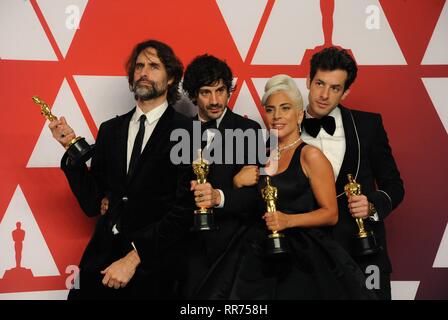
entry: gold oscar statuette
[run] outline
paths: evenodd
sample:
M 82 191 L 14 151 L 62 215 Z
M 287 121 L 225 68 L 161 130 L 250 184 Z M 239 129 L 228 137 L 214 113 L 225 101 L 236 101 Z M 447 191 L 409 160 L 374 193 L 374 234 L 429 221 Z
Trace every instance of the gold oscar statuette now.
M 268 255 L 275 255 L 287 253 L 289 252 L 285 236 L 283 233 L 277 232 L 275 229 L 268 237 L 265 242 L 265 253 Z M 271 179 L 270 175 L 265 177 L 266 186 L 261 189 L 262 198 L 266 203 L 266 208 L 267 212 L 273 212 L 277 211 L 276 206 L 276 202 L 278 198 L 278 191 L 276 187 L 271 184 Z
M 68 145 L 67 149 L 67 153 L 69 157 L 73 163 L 78 163 L 85 162 L 93 156 L 94 146 L 88 144 L 83 137 L 78 136 L 71 140 Z M 47 103 L 46 103 L 41 99 L 37 96 L 33 96 L 32 99 L 34 103 L 40 106 L 41 110 L 41 114 L 47 118 L 51 122 L 58 119 L 55 115 L 53 115 L 50 108 Z
M 358 227 L 358 232 L 356 236 L 356 240 L 354 244 L 353 250 L 354 254 L 360 256 L 367 255 L 375 253 L 379 250 L 373 231 L 368 231 L 366 230 L 363 218 L 355 218 L 356 223 Z M 347 197 L 350 198 L 351 196 L 362 195 L 361 185 L 356 182 L 352 174 L 348 174 L 347 177 L 349 182 L 345 185 L 344 190 Z
M 217 230 L 217 227 L 215 226 L 213 209 L 211 208 L 200 207 L 200 208 L 194 211 L 194 224 L 190 231 L 208 231 Z M 202 157 L 202 150 L 198 149 L 197 155 L 198 155 L 197 159 L 192 163 L 193 170 L 197 178 L 197 184 L 203 184 L 207 183 L 207 176 L 209 172 L 209 162 Z

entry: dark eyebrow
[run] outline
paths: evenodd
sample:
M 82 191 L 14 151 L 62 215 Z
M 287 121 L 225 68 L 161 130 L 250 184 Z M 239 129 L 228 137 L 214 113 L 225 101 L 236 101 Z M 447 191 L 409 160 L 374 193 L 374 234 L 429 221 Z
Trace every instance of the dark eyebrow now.
M 334 84 L 336 85 L 331 85 L 332 88 L 339 88 L 343 87 L 339 84 Z
M 334 85 L 330 85 L 330 87 L 335 88 L 342 88 L 342 85 L 340 84 L 332 84 Z M 316 78 L 316 81 L 319 82 L 324 83 L 322 84 L 327 84 L 326 82 L 321 79 Z

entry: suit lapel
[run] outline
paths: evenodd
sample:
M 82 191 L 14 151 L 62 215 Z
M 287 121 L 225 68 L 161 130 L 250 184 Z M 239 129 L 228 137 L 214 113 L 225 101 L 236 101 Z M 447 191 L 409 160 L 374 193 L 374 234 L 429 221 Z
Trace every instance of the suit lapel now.
M 235 116 L 233 112 L 228 108 L 227 109 L 227 110 L 219 125 L 218 129 L 221 134 L 222 141 L 221 142 L 221 153 L 223 164 L 225 163 L 226 155 L 226 142 L 230 137 L 231 133 L 227 132 L 226 133 L 226 129 L 235 129 L 236 126 L 235 121 Z M 233 153 L 235 157 L 234 153 L 236 149 L 236 147 L 234 144 L 233 149 Z M 225 166 L 221 166 L 221 170 L 223 167 Z
M 220 123 L 220 124 L 218 128 L 221 132 L 222 133 L 224 133 L 224 130 L 227 129 L 233 129 L 235 126 L 235 118 L 233 112 L 229 109 L 231 108 L 227 108 L 226 112 Z
M 359 165 L 359 152 L 358 141 L 356 136 L 354 123 L 352 119 L 352 115 L 350 110 L 340 105 L 339 106 L 341 112 L 344 130 L 346 146 L 343 162 L 337 178 L 336 185 L 337 192 L 338 194 L 344 191 L 344 187 L 348 181 L 346 175 L 350 173 L 354 175 L 357 173 L 357 169 Z

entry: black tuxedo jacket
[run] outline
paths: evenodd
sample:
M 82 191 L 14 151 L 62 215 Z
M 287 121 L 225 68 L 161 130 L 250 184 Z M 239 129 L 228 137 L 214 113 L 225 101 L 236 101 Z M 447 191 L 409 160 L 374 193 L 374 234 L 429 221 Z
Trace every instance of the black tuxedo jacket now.
M 229 245 L 244 226 L 244 222 L 240 216 L 231 211 L 221 209 L 213 208 L 215 216 L 215 222 L 219 229 L 215 231 L 200 232 L 191 234 L 191 241 L 189 258 L 189 280 L 187 286 L 187 297 L 192 297 L 193 293 L 199 286 L 218 259 L 223 256 Z M 234 140 L 232 151 L 234 160 L 229 164 L 224 163 L 226 155 L 225 146 L 233 136 L 228 132 L 226 133 L 225 129 L 241 129 L 244 131 L 248 129 L 253 129 L 256 134 L 261 127 L 257 122 L 243 117 L 227 109 L 227 110 L 219 125 L 218 129 L 223 137 L 221 147 L 223 160 L 223 163 L 214 163 L 210 164 L 209 172 L 207 180 L 213 188 L 222 190 L 226 199 L 227 193 L 233 191 L 233 178 L 249 160 L 254 158 L 247 158 L 249 146 L 246 140 L 244 144 L 244 155 L 242 163 L 236 163 L 237 152 L 236 140 Z M 257 138 L 257 146 L 255 152 L 257 152 L 259 143 Z M 259 162 L 255 161 L 251 164 L 255 165 Z
M 386 132 L 383 126 L 381 114 L 352 110 L 340 106 L 346 142 L 346 149 L 342 165 L 336 183 L 336 189 L 338 196 L 339 220 L 334 229 L 334 236 L 347 251 L 352 252 L 352 244 L 358 231 L 356 223 L 349 213 L 347 198 L 344 193 L 344 186 L 348 183 L 347 174 L 353 174 L 357 182 L 361 185 L 362 193 L 368 197 L 369 202 L 373 203 L 378 212 L 379 218 L 377 222 L 368 219 L 364 220 L 368 229 L 373 231 L 379 244 L 384 249 L 377 254 L 360 258 L 354 257 L 363 269 L 369 265 L 377 265 L 382 272 L 388 273 L 392 272 L 390 260 L 388 256 L 384 220 L 400 203 L 404 196 L 404 189 L 402 180 L 391 150 Z
M 88 273 L 97 273 L 132 250 L 131 242 L 134 242 L 142 262 L 133 278 L 148 276 L 158 279 L 161 271 L 167 271 L 166 259 L 176 250 L 174 245 L 185 232 L 191 220 L 189 214 L 193 208 L 193 198 L 189 189 L 189 182 L 192 178 L 191 166 L 174 165 L 170 159 L 170 149 L 176 142 L 169 140 L 172 130 L 180 128 L 190 131 L 191 121 L 174 110 L 171 105 L 167 109 L 159 120 L 143 151 L 132 176 L 127 176 L 127 143 L 129 123 L 135 109 L 126 114 L 102 123 L 97 136 L 95 153 L 92 159 L 90 171 L 85 165 L 73 166 L 65 154 L 62 160 L 61 166 L 67 178 L 71 188 L 84 212 L 89 216 L 97 216 L 100 212 L 101 199 L 107 195 L 109 202 L 109 211 L 104 215 L 100 216 L 93 235 L 83 255 L 80 265 L 81 271 Z M 120 226 L 120 232 L 117 236 L 112 233 L 112 226 L 118 222 Z

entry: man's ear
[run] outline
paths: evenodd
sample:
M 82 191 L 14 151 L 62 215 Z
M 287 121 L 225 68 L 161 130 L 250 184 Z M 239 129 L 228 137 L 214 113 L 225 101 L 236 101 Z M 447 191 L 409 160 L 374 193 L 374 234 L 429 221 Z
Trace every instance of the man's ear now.
M 308 90 L 310 89 L 311 80 L 309 76 L 308 76 L 306 81 L 306 85 Z
M 341 97 L 341 101 L 345 99 L 350 92 L 350 89 L 347 89 L 343 94 Z
M 174 81 L 174 78 L 170 78 L 167 83 L 168 85 L 172 85 Z

